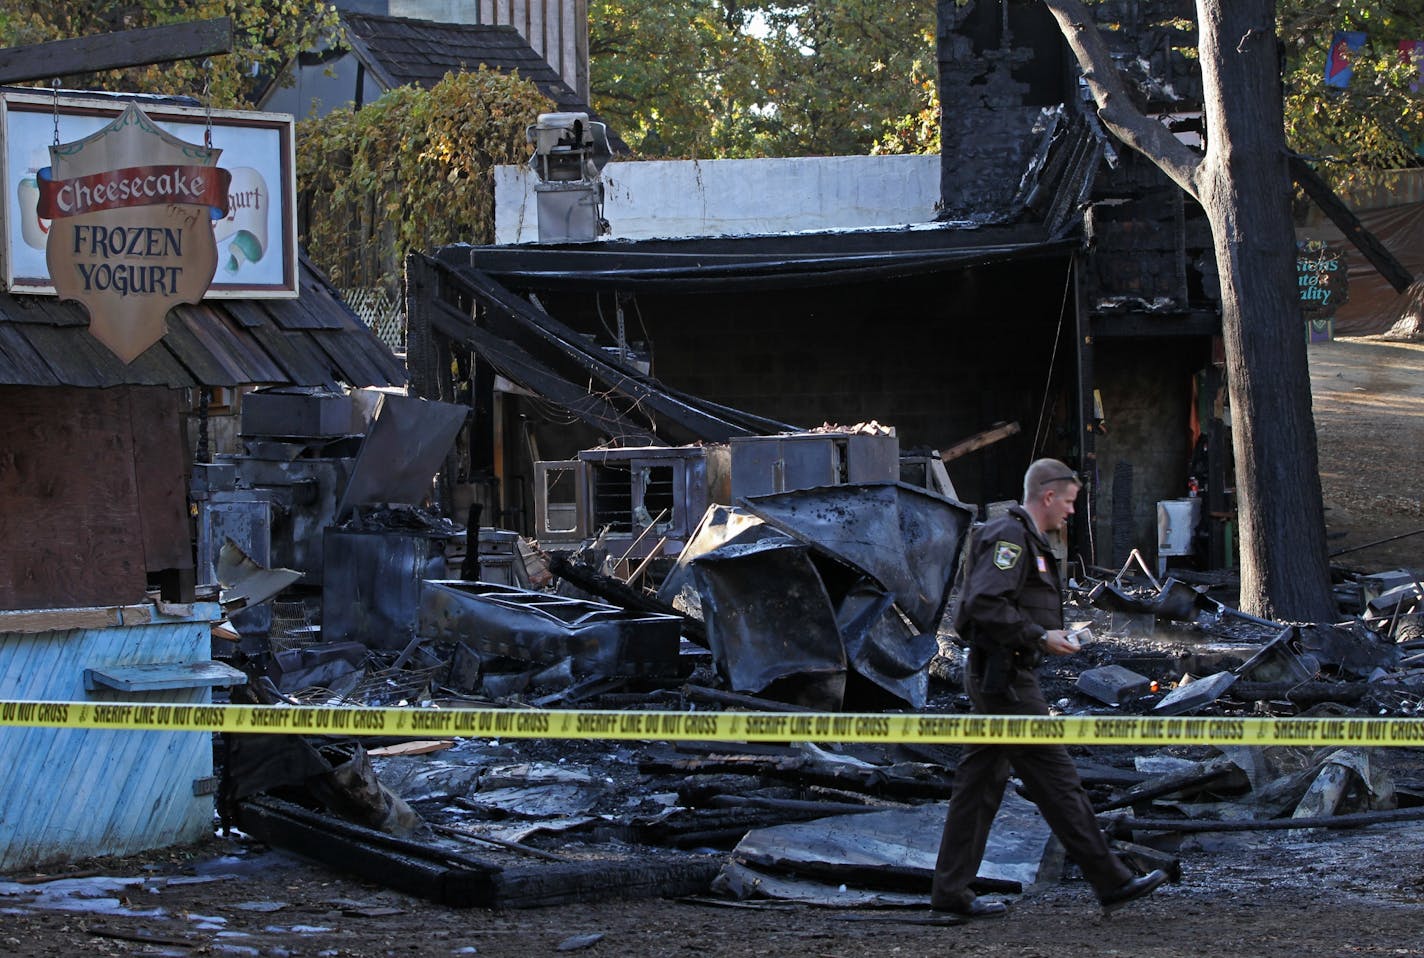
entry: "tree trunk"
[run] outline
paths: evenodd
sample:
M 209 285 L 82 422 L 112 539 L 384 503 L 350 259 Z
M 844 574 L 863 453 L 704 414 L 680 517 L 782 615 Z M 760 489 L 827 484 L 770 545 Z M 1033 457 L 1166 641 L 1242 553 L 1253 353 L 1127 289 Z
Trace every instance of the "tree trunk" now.
M 1201 204 L 1211 225 L 1222 294 L 1222 317 L 1230 397 L 1241 554 L 1241 608 L 1263 619 L 1327 622 L 1336 616 L 1331 589 L 1303 320 L 1294 286 L 1295 239 L 1289 211 L 1291 184 L 1286 158 L 1273 0 L 1197 0 L 1200 60 L 1203 72 L 1207 146 L 1205 156 L 1193 152 L 1133 106 L 1090 14 L 1078 0 L 1045 0 L 1079 62 L 1105 125 L 1127 144 L 1149 158 Z
M 1221 288 L 1222 320 L 1231 410 L 1241 553 L 1241 607 L 1254 614 L 1272 619 L 1321 621 L 1334 617 L 1303 317 L 1294 284 L 1295 238 L 1290 213 L 1291 182 L 1286 153 L 1273 0 L 1198 0 L 1199 49 L 1203 72 L 1209 144 L 1199 176 L 1199 198 L 1211 225 Z

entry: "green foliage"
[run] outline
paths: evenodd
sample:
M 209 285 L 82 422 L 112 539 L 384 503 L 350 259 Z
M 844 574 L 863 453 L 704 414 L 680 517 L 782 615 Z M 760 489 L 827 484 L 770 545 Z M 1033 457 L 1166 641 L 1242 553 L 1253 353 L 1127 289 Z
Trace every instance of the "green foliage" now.
M 935 4 L 926 0 L 821 0 L 815 3 L 726 0 L 591 0 L 590 9 L 590 67 L 593 107 L 641 154 L 651 157 L 724 157 L 864 154 L 880 143 L 881 152 L 937 147 L 937 97 L 933 75 Z
M 1281 0 L 1278 8 L 1279 30 L 1285 57 L 1285 118 L 1288 141 L 1293 149 L 1314 161 L 1320 172 L 1338 186 L 1345 186 L 1363 171 L 1388 169 L 1419 164 L 1418 148 L 1424 144 L 1424 87 L 1420 87 L 1419 65 L 1406 63 L 1398 53 L 1399 40 L 1424 40 L 1424 4 L 1417 0 L 1346 0 L 1324 5 L 1315 0 Z M 1366 46 L 1352 55 L 1353 78 L 1345 90 L 1325 85 L 1324 69 L 1332 36 L 1335 30 L 1359 30 L 1369 35 Z
M 258 84 L 258 77 L 274 75 L 301 50 L 314 48 L 334 34 L 337 11 L 322 0 L 147 0 L 118 4 L 104 0 L 7 0 L 5 12 L 0 15 L 0 46 L 15 46 L 228 16 L 233 20 L 234 37 L 233 52 L 203 61 L 186 61 L 100 73 L 60 76 L 61 86 L 201 97 L 217 108 L 244 106 Z
M 936 4 L 922 0 L 835 0 L 831 2 L 780 2 L 763 4 L 761 12 L 769 29 L 766 39 L 771 70 L 765 84 L 768 95 L 766 117 L 771 141 L 781 155 L 866 154 L 891 125 L 923 112 L 925 65 L 936 63 L 934 43 Z
M 526 128 L 553 106 L 531 81 L 483 69 L 449 74 L 430 91 L 401 86 L 358 111 L 342 110 L 298 124 L 297 178 L 302 190 L 302 239 L 311 257 L 339 286 L 395 286 L 406 252 L 459 242 L 490 243 L 494 229 L 493 167 L 527 160 Z
M 762 97 L 757 87 L 761 52 L 759 43 L 744 31 L 745 20 L 732 1 L 704 0 L 593 0 L 589 4 L 591 106 L 638 152 L 649 157 L 684 157 L 730 155 L 754 151 L 750 112 Z
M 941 116 L 937 74 L 932 70 L 927 70 L 922 62 L 916 60 L 912 70 L 912 77 L 919 88 L 920 107 L 917 111 L 890 121 L 885 126 L 885 131 L 872 147 L 872 154 L 938 154 L 941 149 Z

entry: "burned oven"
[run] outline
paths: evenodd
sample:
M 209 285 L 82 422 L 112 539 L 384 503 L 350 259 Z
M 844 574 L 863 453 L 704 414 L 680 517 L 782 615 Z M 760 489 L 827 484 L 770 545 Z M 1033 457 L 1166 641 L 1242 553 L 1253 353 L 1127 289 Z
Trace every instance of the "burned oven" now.
M 536 462 L 536 536 L 545 546 L 576 545 L 602 531 L 610 554 L 637 559 L 656 554 L 677 555 L 711 503 L 729 503 L 729 450 L 723 445 L 702 446 L 612 448 L 580 451 L 576 460 Z

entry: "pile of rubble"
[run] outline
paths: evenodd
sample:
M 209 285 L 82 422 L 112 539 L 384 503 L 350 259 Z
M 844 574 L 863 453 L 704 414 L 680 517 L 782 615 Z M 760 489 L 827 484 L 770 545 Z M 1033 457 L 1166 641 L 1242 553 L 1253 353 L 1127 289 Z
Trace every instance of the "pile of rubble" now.
M 926 745 L 693 743 L 448 739 L 400 741 L 234 735 L 226 748 L 223 814 L 249 834 L 449 905 L 523 906 L 613 896 L 713 894 L 849 904 L 924 904 L 957 749 Z M 523 582 L 551 580 L 545 589 L 467 579 L 427 579 L 410 638 L 397 649 L 319 640 L 322 629 L 301 619 L 274 634 L 273 651 L 251 687 L 261 701 L 324 704 L 530 709 L 704 710 L 966 712 L 952 636 L 934 632 L 948 605 L 958 552 L 972 517 L 954 501 L 895 482 L 807 490 L 755 498 L 743 509 L 713 506 L 656 594 L 611 577 L 594 553 L 541 556 L 525 541 L 510 546 Z M 1424 586 L 1408 572 L 1346 578 L 1337 590 L 1341 620 L 1323 624 L 1272 623 L 1232 609 L 1217 582 L 1183 571 L 1164 581 L 1125 570 L 1078 576 L 1070 591 L 1070 619 L 1090 625 L 1097 640 L 1046 667 L 1044 689 L 1062 713 L 1100 715 L 1251 716 L 1413 715 L 1424 701 L 1418 622 L 1424 609 Z M 1424 817 L 1424 778 L 1378 760 L 1383 750 L 1192 746 L 1134 755 L 1126 748 L 1077 749 L 1083 778 L 1120 850 L 1143 866 L 1173 868 L 1182 837 L 1203 830 L 1314 828 Z M 982 892 L 1018 893 L 1060 880 L 1073 870 L 1035 809 L 1011 787 L 981 872 Z

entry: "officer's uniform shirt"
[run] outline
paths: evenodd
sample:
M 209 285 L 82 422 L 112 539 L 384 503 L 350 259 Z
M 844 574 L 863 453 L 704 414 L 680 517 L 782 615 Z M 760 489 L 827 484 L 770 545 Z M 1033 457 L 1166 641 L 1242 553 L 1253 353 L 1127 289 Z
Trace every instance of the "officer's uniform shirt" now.
M 1056 563 L 1047 539 L 1039 532 L 1031 516 L 1017 504 L 1004 515 L 985 523 L 977 530 L 972 543 L 954 621 L 957 633 L 972 645 L 1005 646 L 1022 655 L 1015 657 L 1023 665 L 1026 658 L 1036 663 L 1046 631 L 1063 628 L 1061 590 Z

